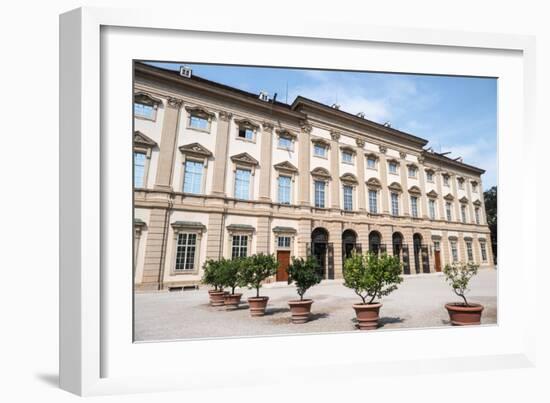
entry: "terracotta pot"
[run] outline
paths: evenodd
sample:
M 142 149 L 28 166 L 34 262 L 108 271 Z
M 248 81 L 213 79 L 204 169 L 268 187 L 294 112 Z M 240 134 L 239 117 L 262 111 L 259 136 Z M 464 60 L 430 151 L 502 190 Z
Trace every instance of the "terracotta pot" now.
M 267 304 L 269 297 L 252 297 L 248 299 L 250 310 L 250 312 L 251 316 L 255 317 L 264 316 Z
M 288 302 L 291 312 L 292 323 L 296 324 L 300 324 L 305 323 L 309 320 L 309 317 L 313 300 L 309 299 L 304 300 L 293 300 Z
M 382 305 L 381 303 L 375 303 L 371 304 L 354 304 L 353 307 L 356 313 L 358 325 L 357 325 L 360 330 L 373 330 L 377 329 L 378 325 L 379 316 L 379 312 Z
M 223 291 L 211 291 L 213 290 L 209 291 L 210 301 L 211 306 L 223 306 L 224 304 L 224 295 L 227 293 Z
M 234 294 L 228 294 L 224 295 L 223 300 L 224 298 L 224 303 L 226 310 L 236 310 L 238 307 L 240 303 L 242 295 L 241 293 L 238 293 Z
M 452 324 L 457 326 L 470 325 L 479 325 L 481 321 L 481 315 L 484 308 L 481 304 L 474 304 L 466 305 L 462 303 L 449 303 L 445 305 L 445 307 L 449 314 L 450 320 Z

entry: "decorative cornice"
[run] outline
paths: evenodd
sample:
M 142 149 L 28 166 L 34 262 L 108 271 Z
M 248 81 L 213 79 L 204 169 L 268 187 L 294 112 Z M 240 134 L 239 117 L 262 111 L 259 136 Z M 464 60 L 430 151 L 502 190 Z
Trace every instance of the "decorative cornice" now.
M 135 227 L 144 228 L 146 225 L 146 223 L 142 220 L 138 218 L 137 218 L 135 219 L 134 220 L 134 225 Z
M 218 114 L 220 120 L 225 121 L 230 121 L 232 117 L 232 113 L 225 111 L 219 111 Z
M 141 92 L 138 92 L 134 93 L 134 102 L 146 105 L 157 107 L 163 103 L 161 99 L 157 98 L 154 97 L 147 93 L 139 91 Z
M 423 164 L 425 160 L 425 157 L 422 155 L 420 155 L 417 157 L 418 161 L 419 164 Z
M 370 177 L 366 182 L 367 187 L 372 188 L 379 189 L 382 187 L 381 183 L 379 179 L 374 177 Z
M 173 108 L 180 108 L 183 104 L 183 100 L 178 98 L 170 97 L 167 100 L 167 105 Z
M 293 164 L 288 161 L 284 161 L 279 163 L 278 163 L 273 166 L 275 170 L 296 173 L 298 172 L 298 170 Z
M 399 155 L 401 159 L 405 159 L 407 155 L 405 152 L 399 152 Z
M 296 234 L 297 232 L 297 230 L 291 227 L 277 226 L 272 228 L 272 231 L 275 233 Z
M 148 147 L 146 148 L 151 148 L 157 146 L 157 143 L 141 132 L 139 131 L 135 131 L 133 141 L 134 145 L 138 145 Z
M 392 182 L 388 187 L 388 189 L 398 192 L 402 192 L 402 187 L 399 183 L 395 182 Z
M 341 133 L 336 131 L 330 131 L 330 135 L 332 140 L 336 141 L 340 139 L 341 135 Z
M 266 132 L 272 132 L 274 128 L 274 124 L 273 124 L 270 122 L 263 122 L 262 125 L 263 130 Z
M 229 232 L 249 232 L 251 233 L 255 231 L 255 229 L 252 225 L 242 224 L 231 224 L 226 227 Z
M 330 147 L 330 141 L 327 140 L 319 137 L 313 137 L 312 136 L 311 141 L 313 144 L 319 144 L 324 146 L 328 148 Z
M 376 153 L 372 152 L 368 152 L 364 154 L 366 158 L 371 158 L 377 160 L 379 160 L 379 156 Z
M 312 125 L 307 121 L 301 121 L 300 124 L 301 130 L 306 133 L 311 133 L 312 129 Z
M 213 155 L 212 152 L 200 144 L 195 142 L 190 144 L 184 145 L 179 147 L 180 152 L 184 153 L 185 154 L 189 154 L 198 155 L 206 157 L 210 157 Z
M 418 168 L 417 164 L 413 163 L 409 163 L 405 165 L 408 167 L 412 167 L 413 168 L 418 169 Z
M 171 225 L 174 230 L 179 231 L 187 229 L 192 229 L 199 230 L 203 231 L 206 230 L 206 226 L 203 224 L 199 222 L 189 221 L 177 221 L 171 224 Z
M 242 118 L 244 119 L 234 119 L 234 121 L 239 127 L 243 127 L 255 129 L 255 130 L 259 128 L 261 126 L 260 125 L 246 118 Z
M 382 145 L 380 145 L 379 148 L 380 153 L 385 154 L 387 153 L 387 147 L 386 147 Z
M 358 181 L 356 176 L 351 173 L 344 173 L 340 178 L 341 181 L 348 184 L 354 184 L 354 185 L 358 184 Z
M 356 154 L 356 149 L 353 147 L 349 145 L 341 145 L 340 148 L 341 151 L 346 151 L 354 155 Z
M 254 166 L 260 165 L 259 164 L 259 162 L 254 158 L 250 155 L 245 152 L 232 156 L 231 159 L 233 162 L 238 163 Z
M 426 168 L 425 167 L 425 172 L 428 172 L 426 173 L 431 172 L 433 174 L 435 174 L 436 171 L 432 168 L 428 168 L 430 167 Z
M 410 187 L 408 191 L 410 194 L 417 195 L 421 195 L 421 191 L 419 187 L 415 185 L 414 185 Z
M 387 159 L 388 164 L 389 163 L 391 162 L 392 163 L 396 163 L 394 164 L 400 165 L 400 161 L 394 158 L 391 158 Z
M 315 177 L 326 179 L 330 179 L 332 178 L 331 175 L 327 169 L 320 167 L 316 167 L 311 171 L 311 175 Z
M 365 140 L 364 139 L 356 138 L 356 144 L 358 147 L 363 148 L 365 144 Z

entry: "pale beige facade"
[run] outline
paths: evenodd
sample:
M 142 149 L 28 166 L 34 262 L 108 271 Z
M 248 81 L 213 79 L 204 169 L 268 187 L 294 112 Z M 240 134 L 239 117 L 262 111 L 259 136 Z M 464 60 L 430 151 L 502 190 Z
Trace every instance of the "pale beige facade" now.
M 204 260 L 263 252 L 275 254 L 283 267 L 291 256 L 315 255 L 321 263 L 326 278 L 341 278 L 344 257 L 353 250 L 377 250 L 399 255 L 403 262 L 405 275 L 440 271 L 448 262 L 473 260 L 483 268 L 494 268 L 489 231 L 486 221 L 481 178 L 483 170 L 426 150 L 428 141 L 299 96 L 291 105 L 262 100 L 258 96 L 196 77 L 186 78 L 175 72 L 136 63 L 135 73 L 134 170 L 134 274 L 136 289 L 165 289 L 199 285 Z M 283 280 L 282 272 L 273 280 Z

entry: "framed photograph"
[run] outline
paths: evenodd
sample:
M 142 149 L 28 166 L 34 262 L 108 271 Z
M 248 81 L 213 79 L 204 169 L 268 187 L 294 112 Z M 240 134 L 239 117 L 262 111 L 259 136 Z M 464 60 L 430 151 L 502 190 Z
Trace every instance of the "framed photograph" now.
M 256 385 L 270 382 L 266 369 L 277 371 L 279 381 L 291 380 L 293 370 L 305 369 L 305 381 L 345 380 L 359 368 L 367 376 L 532 366 L 534 332 L 526 312 L 534 312 L 533 255 L 516 253 L 528 249 L 528 235 L 536 224 L 524 203 L 525 193 L 510 191 L 531 185 L 520 173 L 529 161 L 525 145 L 530 135 L 534 47 L 532 37 L 372 27 L 349 24 L 328 27 L 312 19 L 299 26 L 284 23 L 271 27 L 252 22 L 244 31 L 235 21 L 219 19 L 183 23 L 167 12 L 144 13 L 101 9 L 77 9 L 61 16 L 61 149 L 60 380 L 63 388 L 81 395 Z M 247 375 L 211 363 L 238 350 L 259 360 L 247 360 Z M 517 305 L 517 286 L 531 296 Z

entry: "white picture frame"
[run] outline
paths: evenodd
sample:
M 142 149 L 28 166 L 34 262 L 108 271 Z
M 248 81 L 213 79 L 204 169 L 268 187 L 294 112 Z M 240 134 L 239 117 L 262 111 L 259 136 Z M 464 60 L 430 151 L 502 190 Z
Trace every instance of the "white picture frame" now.
M 510 246 L 528 250 L 529 233 L 536 233 L 536 213 L 523 200 L 499 199 L 499 325 L 472 329 L 424 329 L 388 332 L 268 337 L 133 344 L 131 338 L 131 264 L 126 275 L 108 269 L 115 264 L 123 268 L 131 255 L 131 191 L 117 184 L 130 184 L 131 136 L 109 136 L 115 131 L 124 133 L 131 124 L 131 93 L 129 59 L 179 60 L 173 45 L 184 39 L 194 54 L 192 62 L 209 62 L 375 70 L 433 74 L 485 75 L 499 77 L 499 188 L 505 196 L 508 184 L 515 183 L 522 193 L 536 197 L 535 175 L 522 177 L 509 161 L 530 162 L 528 143 L 534 138 L 533 121 L 535 78 L 533 73 L 535 53 L 534 38 L 526 36 L 410 29 L 336 23 L 328 25 L 311 17 L 298 24 L 281 22 L 268 27 L 261 21 L 248 20 L 245 32 L 236 19 L 214 17 L 207 19 L 183 20 L 175 13 L 166 11 L 83 8 L 64 13 L 60 19 L 60 378 L 61 388 L 80 395 L 127 393 L 267 384 L 273 380 L 265 367 L 278 371 L 277 382 L 290 381 L 289 368 L 308 368 L 301 381 L 343 381 L 360 376 L 410 374 L 529 367 L 534 365 L 536 283 L 527 280 L 535 277 L 537 253 L 516 256 Z M 251 357 L 262 353 L 262 361 L 249 363 L 246 377 L 237 377 L 205 364 L 210 356 L 220 356 L 228 348 L 249 349 Z M 201 52 L 201 46 L 223 42 L 260 49 L 285 45 L 287 51 L 274 57 L 254 51 L 255 59 L 230 45 L 227 52 Z M 313 56 L 305 66 L 299 50 L 313 45 L 330 50 L 336 57 L 324 61 Z M 525 312 L 520 322 L 513 304 L 513 286 L 521 286 Z M 360 58 L 350 65 L 350 49 L 380 55 L 367 63 Z M 519 231 L 507 217 L 513 214 L 523 223 Z M 115 173 L 113 156 L 126 152 Z M 318 354 L 317 343 L 338 346 Z M 116 250 L 109 241 L 120 235 Z M 152 47 L 152 30 L 160 44 Z M 365 346 L 361 354 L 353 353 L 360 344 Z M 302 363 L 293 351 L 303 351 Z M 139 34 L 140 47 L 131 46 Z M 512 240 L 512 228 L 521 233 Z M 422 63 L 417 59 L 414 55 L 425 55 Z M 402 347 L 404 339 L 413 349 Z M 472 346 L 465 347 L 463 341 L 472 341 Z

